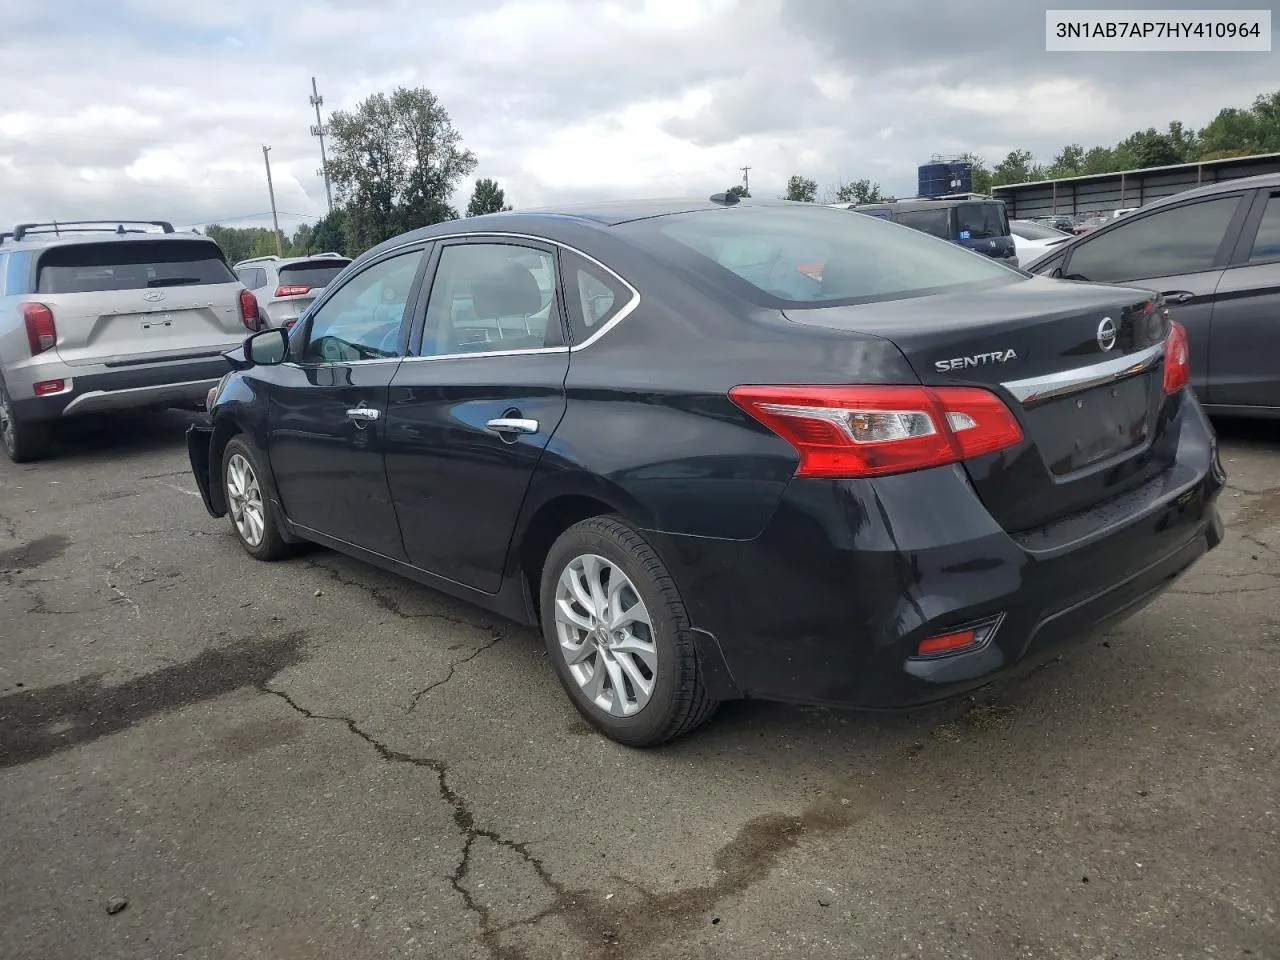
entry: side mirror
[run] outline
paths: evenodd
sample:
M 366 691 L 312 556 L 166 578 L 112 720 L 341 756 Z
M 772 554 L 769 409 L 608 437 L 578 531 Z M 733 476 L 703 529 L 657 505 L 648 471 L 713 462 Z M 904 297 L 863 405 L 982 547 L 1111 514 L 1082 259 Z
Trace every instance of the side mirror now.
M 261 366 L 277 365 L 283 362 L 288 352 L 288 331 L 282 328 L 273 328 L 248 337 L 244 344 L 244 356 L 251 364 Z

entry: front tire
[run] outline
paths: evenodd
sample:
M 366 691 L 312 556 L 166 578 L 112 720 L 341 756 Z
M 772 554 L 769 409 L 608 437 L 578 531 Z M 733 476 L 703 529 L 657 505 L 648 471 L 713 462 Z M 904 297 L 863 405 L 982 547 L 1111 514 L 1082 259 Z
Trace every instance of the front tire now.
M 49 451 L 50 431 L 45 423 L 20 421 L 15 418 L 13 405 L 4 383 L 0 379 L 0 443 L 9 459 L 15 463 L 27 463 L 45 458 Z
M 608 737 L 622 744 L 640 748 L 659 745 L 698 727 L 711 716 L 717 705 L 707 694 L 686 609 L 670 573 L 648 543 L 632 527 L 616 517 L 594 517 L 571 526 L 553 545 L 544 564 L 540 593 L 542 627 L 549 655 L 560 680 L 579 714 Z
M 271 561 L 283 558 L 291 552 L 290 546 L 281 536 L 277 509 L 266 491 L 263 479 L 265 473 L 261 459 L 255 450 L 242 437 L 234 437 L 227 443 L 222 456 L 221 478 L 225 500 L 232 530 L 247 553 L 258 560 Z

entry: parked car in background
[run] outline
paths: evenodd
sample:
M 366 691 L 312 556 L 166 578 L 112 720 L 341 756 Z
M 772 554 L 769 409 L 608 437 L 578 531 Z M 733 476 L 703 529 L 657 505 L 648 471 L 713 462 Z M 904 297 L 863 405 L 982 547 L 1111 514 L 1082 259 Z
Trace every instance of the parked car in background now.
M 0 443 L 11 460 L 27 463 L 47 454 L 51 424 L 82 414 L 151 407 L 186 406 L 201 408 L 207 392 L 227 370 L 222 354 L 261 326 L 256 300 L 234 276 L 217 244 L 203 236 L 178 232 L 164 221 L 77 221 L 44 224 L 22 223 L 0 240 Z
M 1019 265 L 1024 265 L 1039 257 L 1050 248 L 1071 239 L 1073 234 L 1036 222 L 1024 220 L 1010 220 L 1010 230 L 1013 237 Z
M 1184 326 L 1190 339 L 1192 386 L 1211 413 L 1280 418 L 1280 174 L 1227 180 L 1192 190 L 1147 205 L 1034 261 L 1026 267 L 1034 273 L 1071 280 L 1146 288 L 1162 294 L 1173 317 Z
M 1091 232 L 1099 228 L 1109 222 L 1109 218 L 1104 215 L 1088 215 L 1080 218 L 1076 221 L 1073 227 L 1073 233 L 1079 235 Z
M 1043 225 L 1051 227 L 1065 233 L 1072 234 L 1076 223 L 1076 219 L 1073 215 L 1056 214 L 1045 217 L 1038 217 L 1026 218 Z
M 327 545 L 541 629 L 551 662 L 576 709 L 608 736 L 635 746 L 658 744 L 705 721 L 718 701 L 741 697 L 862 706 L 909 705 L 976 688 L 1018 662 L 1048 656 L 1061 641 L 1130 614 L 1174 581 L 1223 536 L 1214 502 L 1224 482 L 1214 433 L 1186 383 L 1185 335 L 1147 291 L 1036 278 L 912 229 L 810 204 L 751 201 L 720 194 L 707 201 L 651 201 L 481 216 L 429 226 L 378 245 L 347 268 L 293 329 L 259 332 L 237 350 L 205 423 L 187 433 L 193 474 L 210 514 L 224 517 L 252 558 L 279 559 L 300 539 Z
M 268 326 L 291 327 L 317 297 L 321 295 L 329 282 L 352 261 L 340 253 L 329 252 L 308 256 L 284 258 L 277 256 L 265 256 L 237 262 L 233 268 L 236 274 L 258 300 L 264 324 Z
M 854 211 L 893 221 L 1012 265 L 1017 263 L 1016 251 L 1003 201 L 979 198 L 966 195 L 962 197 L 945 197 L 894 201 L 850 206 Z

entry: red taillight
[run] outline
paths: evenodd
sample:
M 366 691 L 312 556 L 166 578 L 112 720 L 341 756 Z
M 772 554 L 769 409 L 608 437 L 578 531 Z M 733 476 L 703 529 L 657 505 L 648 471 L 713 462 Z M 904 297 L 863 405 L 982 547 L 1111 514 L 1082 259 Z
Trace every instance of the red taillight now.
M 308 293 L 312 288 L 307 285 L 280 285 L 275 292 L 274 296 L 278 298 L 302 295 Z
M 1163 385 L 1165 394 L 1173 394 L 1188 384 L 1190 373 L 1189 345 L 1185 329 L 1175 321 L 1171 324 L 1165 347 Z
M 239 307 L 242 323 L 249 331 L 258 331 L 261 326 L 258 302 L 252 293 L 246 289 L 241 289 L 239 296 Z
M 53 313 L 46 305 L 39 303 L 22 303 L 20 309 L 23 317 L 28 341 L 31 353 L 34 356 L 53 348 L 56 343 L 57 336 Z
M 997 395 L 981 388 L 904 386 L 736 386 L 728 393 L 732 401 L 795 447 L 800 456 L 797 477 L 855 478 L 905 472 L 957 462 L 1015 446 L 1023 440 L 1022 430 L 1010 410 Z

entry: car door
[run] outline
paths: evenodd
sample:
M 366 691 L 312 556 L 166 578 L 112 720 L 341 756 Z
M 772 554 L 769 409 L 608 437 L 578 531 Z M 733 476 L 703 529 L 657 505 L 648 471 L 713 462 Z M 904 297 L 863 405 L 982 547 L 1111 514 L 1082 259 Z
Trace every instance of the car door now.
M 1197 199 L 1128 216 L 1074 244 L 1065 253 L 1062 275 L 1065 279 L 1116 284 L 1150 289 L 1165 295 L 1172 318 L 1183 325 L 1188 334 L 1192 364 L 1191 383 L 1202 399 L 1209 400 L 1210 380 L 1211 328 L 1216 292 L 1247 207 L 1247 190 Z
M 1236 408 L 1280 407 L 1280 190 L 1259 190 L 1218 288 L 1212 328 L 1209 402 L 1214 405 Z
M 270 386 L 269 443 L 271 465 L 282 504 L 291 521 L 326 537 L 396 559 L 406 559 L 387 484 L 384 448 L 389 385 L 402 361 L 408 338 L 407 316 L 421 280 L 425 258 L 423 246 L 392 251 L 351 276 L 312 310 L 307 322 L 291 340 L 289 361 L 279 366 Z
M 410 562 L 426 571 L 485 592 L 498 591 L 513 529 L 533 473 L 565 410 L 564 382 L 569 364 L 554 247 L 531 240 L 477 237 L 443 242 L 437 253 L 429 295 L 413 336 L 411 352 L 391 381 L 387 421 L 387 476 Z

